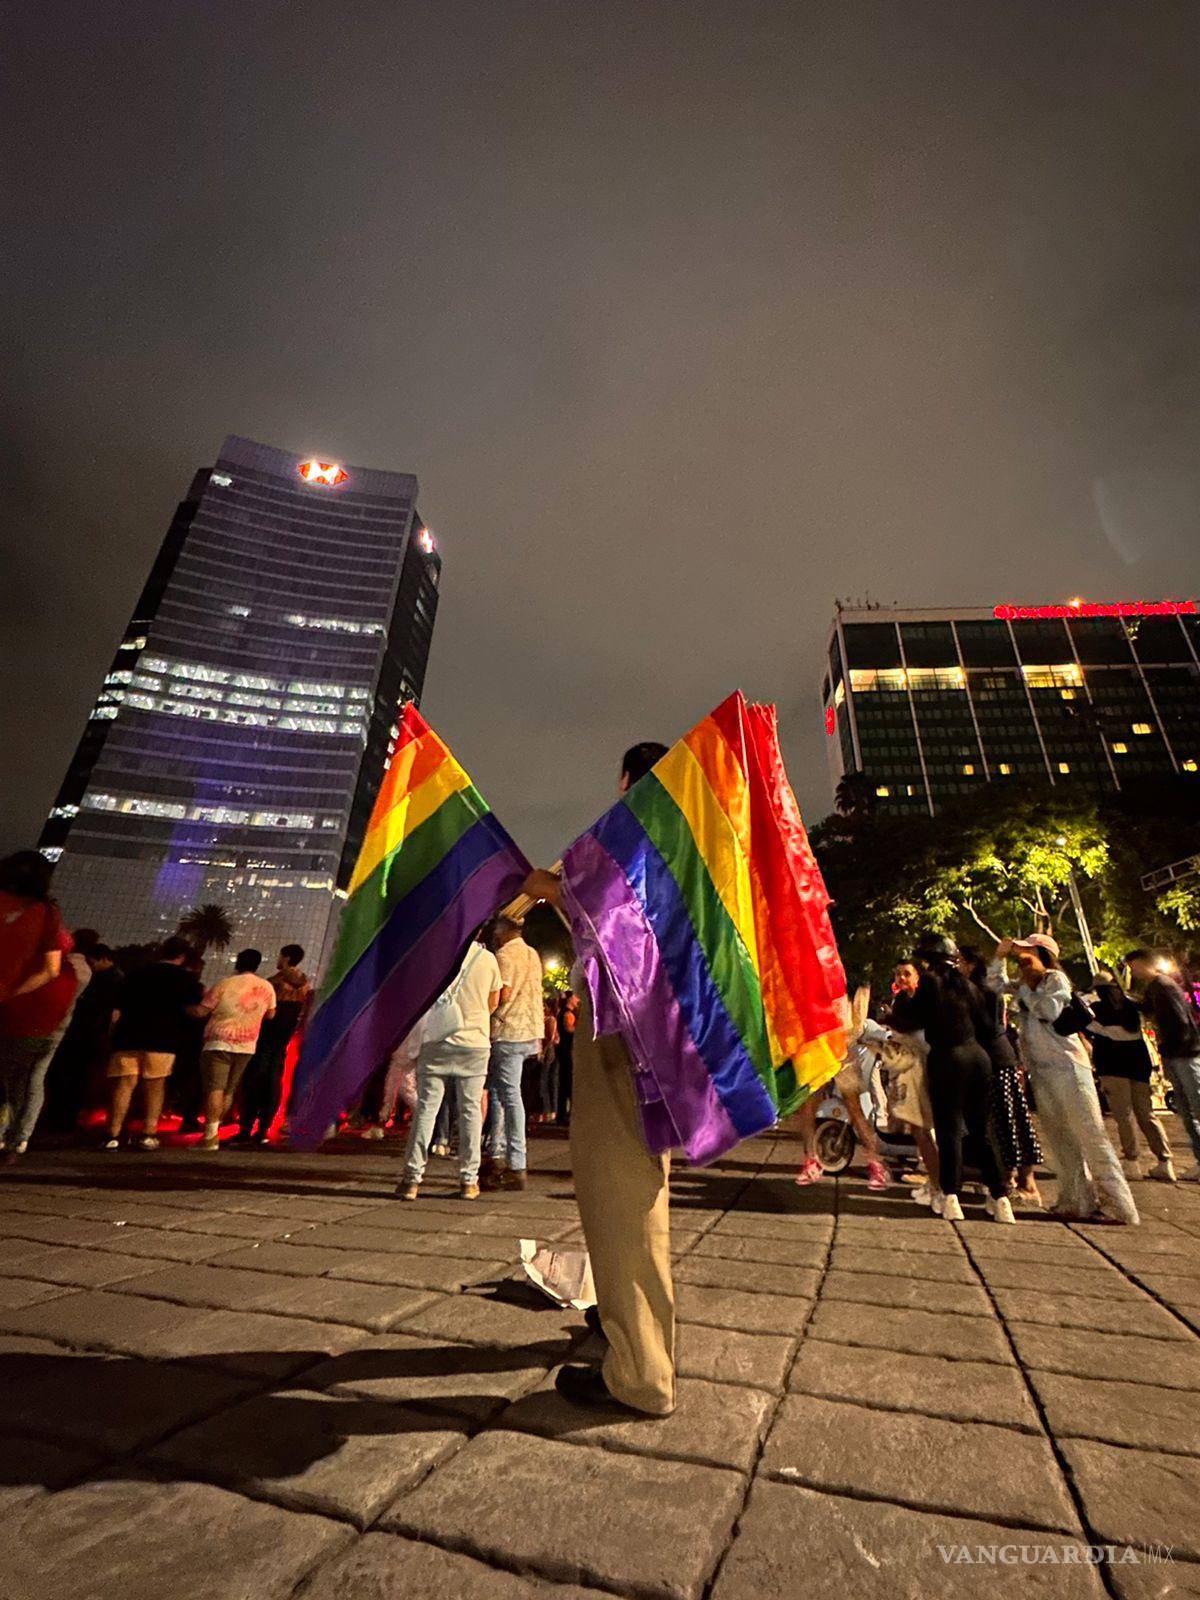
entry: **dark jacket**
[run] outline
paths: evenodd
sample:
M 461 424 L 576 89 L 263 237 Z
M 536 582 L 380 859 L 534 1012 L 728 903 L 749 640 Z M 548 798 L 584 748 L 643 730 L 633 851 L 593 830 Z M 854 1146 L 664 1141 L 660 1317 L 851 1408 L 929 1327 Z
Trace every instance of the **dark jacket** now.
M 1190 1058 L 1200 1055 L 1200 1019 L 1192 1002 L 1181 986 L 1168 977 L 1160 976 L 1152 980 L 1146 989 L 1141 1007 L 1154 1022 L 1160 1050 L 1164 1059 Z
M 1152 1060 L 1141 1030 L 1141 1014 L 1138 1006 L 1117 983 L 1097 984 L 1093 993 L 1084 997 L 1093 1011 L 1094 1021 L 1086 1033 L 1092 1046 L 1094 1069 L 1099 1076 L 1118 1077 L 1149 1084 L 1152 1070 Z

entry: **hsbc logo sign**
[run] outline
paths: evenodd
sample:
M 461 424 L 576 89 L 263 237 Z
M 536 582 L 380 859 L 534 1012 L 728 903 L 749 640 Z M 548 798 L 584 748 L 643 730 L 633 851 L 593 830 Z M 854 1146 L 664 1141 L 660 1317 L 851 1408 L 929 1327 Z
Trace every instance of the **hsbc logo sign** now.
M 299 464 L 297 472 L 309 485 L 327 487 L 337 487 L 348 481 L 349 475 L 338 463 L 321 461 L 314 458 Z

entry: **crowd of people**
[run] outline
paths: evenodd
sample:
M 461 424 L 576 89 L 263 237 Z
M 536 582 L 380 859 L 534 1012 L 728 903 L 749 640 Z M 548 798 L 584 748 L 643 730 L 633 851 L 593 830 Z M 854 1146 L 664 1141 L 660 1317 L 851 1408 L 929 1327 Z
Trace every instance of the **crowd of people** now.
M 1099 968 L 1083 993 L 1075 989 L 1061 965 L 1059 944 L 1049 933 L 1035 932 L 1022 939 L 1000 941 L 991 960 L 943 935 L 928 934 L 894 971 L 891 997 L 875 1018 L 868 1014 L 864 990 L 851 1010 L 849 1052 L 834 1084 L 867 1160 L 868 1186 L 880 1190 L 891 1184 L 878 1130 L 881 1119 L 906 1130 L 925 1176 L 912 1197 L 948 1220 L 963 1220 L 962 1199 L 968 1167 L 984 1191 L 986 1210 L 998 1223 L 1014 1224 L 1019 1206 L 1043 1207 L 1035 1173 L 1046 1151 L 1058 1181 L 1056 1217 L 1131 1225 L 1140 1221 L 1130 1182 L 1146 1178 L 1173 1183 L 1179 1178 L 1151 1090 L 1155 1064 L 1144 1026 L 1149 1020 L 1165 1078 L 1197 1159 L 1182 1181 L 1200 1181 L 1200 1017 L 1193 990 L 1173 977 L 1169 963 L 1143 948 L 1130 951 L 1123 961 L 1130 989 L 1112 968 Z M 798 1115 L 806 1151 L 796 1181 L 803 1186 L 819 1181 L 825 1171 L 816 1149 L 819 1097 L 812 1097 Z M 863 1106 L 877 1076 L 885 1084 L 878 1117 L 869 1121 Z M 1103 1122 L 1105 1103 L 1117 1129 L 1120 1153 L 1110 1141 Z M 1147 1170 L 1139 1159 L 1136 1130 L 1140 1129 L 1153 1159 Z
M 912 1197 L 949 1221 L 961 1220 L 968 1183 L 981 1184 L 988 1215 L 1010 1225 L 1021 1207 L 1042 1207 L 1036 1172 L 1048 1160 L 1057 1181 L 1057 1216 L 1129 1226 L 1139 1222 L 1133 1180 L 1200 1181 L 1200 1019 L 1194 991 L 1149 950 L 1130 950 L 1119 972 L 1102 968 L 1082 993 L 1071 985 L 1050 932 L 999 942 L 991 958 L 934 933 L 896 966 L 888 1002 L 872 1014 L 865 990 L 848 1009 L 848 1051 L 834 1085 L 866 1159 L 868 1187 L 879 1192 L 899 1182 L 885 1128 L 902 1129 L 920 1169 Z M 601 1365 L 562 1367 L 555 1382 L 567 1399 L 665 1416 L 675 1405 L 674 1304 L 668 1227 L 669 1158 L 650 1153 L 643 1139 L 629 1054 L 619 1035 L 595 1035 L 586 984 L 573 972 L 571 993 L 547 999 L 541 961 L 516 917 L 502 916 L 477 935 L 452 983 L 368 1083 L 349 1123 L 366 1138 L 403 1137 L 402 1200 L 417 1201 L 430 1158 L 450 1154 L 455 1134 L 461 1198 L 525 1189 L 529 1122 L 569 1126 L 575 1187 L 598 1296 L 587 1321 L 606 1346 Z M 135 1096 L 140 1093 L 140 1149 L 158 1149 L 163 1115 L 174 1114 L 202 1151 L 215 1152 L 235 1111 L 237 1144 L 257 1148 L 286 1130 L 286 1060 L 313 997 L 299 945 L 285 945 L 266 980 L 258 950 L 241 950 L 230 973 L 205 988 L 201 955 L 179 935 L 151 950 L 113 952 L 91 928 L 68 933 L 50 892 L 51 865 L 34 851 L 0 861 L 0 1073 L 4 1160 L 19 1160 L 40 1122 L 56 1134 L 79 1130 L 84 1111 L 104 1098 L 103 1148 L 120 1149 Z M 1196 1162 L 1177 1176 L 1152 1089 L 1156 1068 L 1146 1022 Z M 796 1181 L 803 1187 L 821 1181 L 820 1093 L 803 1104 L 797 1119 L 804 1155 Z M 653 767 L 666 747 L 646 742 L 625 752 L 620 776 L 621 793 Z M 562 905 L 557 874 L 535 871 L 524 886 L 528 899 Z M 1104 1128 L 1105 1104 L 1117 1129 L 1119 1153 Z M 1139 1130 L 1153 1159 L 1148 1171 L 1139 1159 Z

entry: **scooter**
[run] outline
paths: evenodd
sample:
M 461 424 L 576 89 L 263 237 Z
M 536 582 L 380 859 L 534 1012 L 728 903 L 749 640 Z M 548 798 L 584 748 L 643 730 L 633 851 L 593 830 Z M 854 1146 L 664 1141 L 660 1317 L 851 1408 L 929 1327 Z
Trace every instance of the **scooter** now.
M 814 1151 L 826 1174 L 836 1175 L 846 1170 L 853 1160 L 858 1142 L 841 1094 L 833 1081 L 824 1089 L 825 1097 L 818 1109 Z M 887 1104 L 883 1081 L 883 1069 L 879 1056 L 873 1056 L 867 1090 L 859 1097 L 863 1112 L 877 1139 L 882 1159 L 892 1170 L 915 1169 L 920 1162 L 912 1134 L 888 1130 Z

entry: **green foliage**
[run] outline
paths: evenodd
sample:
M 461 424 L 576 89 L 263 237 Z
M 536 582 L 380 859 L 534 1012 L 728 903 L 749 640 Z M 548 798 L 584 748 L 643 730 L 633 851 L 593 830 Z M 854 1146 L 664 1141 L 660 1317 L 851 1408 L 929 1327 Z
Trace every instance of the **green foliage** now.
M 229 947 L 233 939 L 233 923 L 227 910 L 221 904 L 207 903 L 190 910 L 181 920 L 178 927 L 179 934 L 193 944 L 202 956 L 211 947 L 221 951 Z
M 1069 963 L 1082 957 L 1082 943 L 1070 903 L 1070 880 L 1074 873 L 1094 942 L 1103 959 L 1112 959 L 1140 942 L 1180 951 L 1189 933 L 1200 927 L 1200 878 L 1185 881 L 1155 895 L 1140 890 L 1140 878 L 1151 869 L 1193 852 L 1200 841 L 1200 823 L 1193 800 L 1163 807 L 1165 815 L 1148 814 L 1144 805 L 1100 800 L 1063 790 L 987 787 L 947 808 L 935 819 L 856 810 L 829 817 L 813 831 L 813 843 L 834 903 L 833 917 L 843 958 L 853 981 L 882 980 L 896 959 L 909 951 L 920 933 L 934 929 L 988 949 L 994 939 L 1047 929 L 1055 934 Z
M 556 999 L 569 992 L 570 987 L 568 967 L 564 964 L 559 966 L 546 969 L 543 973 L 543 994 L 546 999 Z

